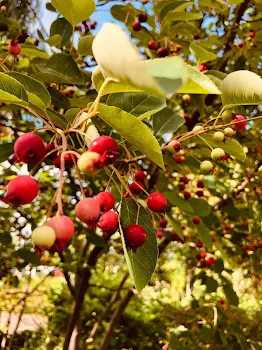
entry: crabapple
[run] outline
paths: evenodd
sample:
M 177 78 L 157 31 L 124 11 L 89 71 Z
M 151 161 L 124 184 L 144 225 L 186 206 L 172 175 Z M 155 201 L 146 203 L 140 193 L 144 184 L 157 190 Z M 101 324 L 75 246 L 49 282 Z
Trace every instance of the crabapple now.
M 132 27 L 134 31 L 140 31 L 142 27 L 139 21 L 136 21 L 132 23 Z
M 55 231 L 56 235 L 56 240 L 63 243 L 64 242 L 68 242 L 66 241 L 70 240 L 74 233 L 74 224 L 72 220 L 67 216 L 63 215 L 59 215 L 52 217 L 48 222 L 47 220 L 46 225 L 50 227 Z
M 216 148 L 212 150 L 211 154 L 211 158 L 214 160 L 218 160 L 225 156 L 225 151 L 223 149 L 219 148 Z
M 50 152 L 55 150 L 56 148 L 54 144 L 46 144 L 45 147 L 46 154 L 48 154 Z M 49 159 L 54 160 L 57 156 L 57 152 L 54 152 L 48 156 Z
M 118 216 L 115 212 L 111 211 L 108 211 L 101 215 L 100 219 L 99 217 L 98 226 L 106 236 L 107 236 L 111 235 L 117 231 L 119 227 L 119 223 Z
M 151 211 L 156 212 L 165 213 L 167 210 L 168 204 L 165 196 L 162 194 L 158 192 L 153 192 L 148 196 L 147 203 L 148 207 Z
M 96 200 L 100 205 L 100 209 L 103 213 L 104 212 L 111 210 L 113 207 L 115 202 L 114 197 L 110 192 L 101 192 L 96 196 Z
M 188 176 L 184 176 L 180 178 L 180 182 L 185 183 L 183 184 L 188 184 L 189 183 L 189 179 L 186 177 Z
M 88 152 L 84 152 L 79 158 L 77 162 L 77 163 L 79 170 L 85 174 L 89 175 L 96 174 L 99 170 L 100 166 L 99 165 L 100 154 L 99 153 L 87 151 Z
M 236 130 L 240 131 L 245 129 L 246 125 L 247 125 L 246 121 L 246 117 L 241 115 L 236 115 L 232 122 L 235 123 L 232 127 Z M 239 122 L 239 121 L 243 121 L 244 122 Z
M 172 140 L 168 143 L 167 148 L 171 151 L 173 150 L 178 151 L 182 149 L 182 146 L 180 142 L 176 140 Z
M 207 65 L 203 64 L 201 64 L 197 66 L 197 70 L 201 72 L 203 72 L 207 70 L 208 69 Z
M 15 56 L 19 55 L 21 51 L 21 47 L 18 42 L 18 40 L 13 39 L 8 46 L 8 53 L 14 56 Z
M 157 238 L 161 239 L 162 237 L 163 239 L 164 235 L 162 231 L 157 231 L 156 234 Z
M 197 225 L 198 224 L 200 223 L 200 219 L 197 217 L 193 217 L 192 222 L 193 220 L 193 223 Z
M 225 136 L 230 137 L 232 137 L 235 133 L 235 132 L 232 128 L 228 127 L 224 129 L 224 132 Z
M 181 157 L 174 157 L 174 160 L 176 164 L 181 164 L 183 160 L 182 159 Z
M 162 47 L 158 49 L 157 52 L 158 53 L 158 57 L 163 58 L 167 56 L 168 56 L 169 52 L 168 48 L 164 47 Z
M 32 240 L 34 245 L 41 248 L 51 248 L 55 242 L 56 238 L 56 234 L 53 228 L 45 225 L 44 226 L 38 227 L 33 230 L 32 235 Z
M 199 240 L 196 244 L 197 249 L 198 248 L 202 248 L 203 247 L 203 243 L 200 241 Z
M 27 164 L 32 163 L 36 163 L 41 160 L 45 156 L 46 152 L 45 145 L 41 137 L 33 133 L 26 133 L 21 136 L 19 136 L 14 145 L 14 151 L 19 161 Z
M 196 190 L 196 195 L 199 197 L 203 197 L 204 196 L 204 192 L 202 190 L 198 190 L 197 192 Z
M 230 123 L 232 120 L 232 111 L 227 109 L 228 110 L 226 110 L 221 114 L 222 120 L 226 123 Z
M 142 13 L 138 15 L 138 21 L 141 23 L 147 22 L 148 17 L 146 13 Z
M 130 188 L 131 193 L 136 194 L 141 194 L 143 192 L 144 184 L 140 182 L 134 182 L 129 185 L 129 190 Z
M 93 198 L 86 198 L 80 201 L 79 201 L 75 208 L 75 212 L 78 219 L 83 222 L 90 225 L 94 224 L 98 217 L 99 217 L 100 211 L 100 202 Z
M 146 241 L 146 232 L 144 228 L 140 225 L 135 224 L 131 224 L 125 229 L 124 234 L 125 239 L 128 246 L 135 252 L 137 248 L 143 245 Z
M 73 154 L 69 153 L 67 153 L 64 155 L 64 159 L 65 169 L 69 169 L 74 166 L 74 160 L 77 161 L 77 157 Z M 57 156 L 54 160 L 53 164 L 54 164 L 55 167 L 60 168 L 61 166 L 61 156 Z
M 223 132 L 219 131 L 218 131 L 214 133 L 213 136 L 213 140 L 216 142 L 223 142 L 225 136 Z
M 159 224 L 162 228 L 166 228 L 168 224 L 168 222 L 165 218 L 161 218 L 159 222 Z
M 147 173 L 143 171 L 137 171 L 134 176 L 134 178 L 137 182 L 141 182 L 143 183 L 147 176 Z
M 13 179 L 8 183 L 6 191 L 7 191 L 5 198 L 2 198 L 2 201 L 16 205 L 26 204 L 32 202 L 37 195 L 38 193 L 38 186 L 36 181 L 31 176 L 27 175 L 19 175 Z
M 216 260 L 214 257 L 210 257 L 206 262 L 206 264 L 209 268 L 210 266 L 211 268 L 212 264 L 213 266 Z
M 200 170 L 204 173 L 210 173 L 213 167 L 213 165 L 210 161 L 206 160 L 202 162 L 201 162 L 200 166 Z
M 92 141 L 92 142 L 89 147 L 89 151 L 94 152 L 100 154 L 100 158 L 99 161 L 102 168 L 105 165 L 112 164 L 118 156 L 119 154 L 118 146 L 115 140 L 112 138 L 108 136 L 101 136 Z
M 199 180 L 197 182 L 197 187 L 200 188 L 204 188 L 204 184 L 203 181 Z
M 186 187 L 187 186 L 183 183 L 180 183 L 179 185 L 179 189 L 182 191 L 184 191 Z
M 157 50 L 158 45 L 157 42 L 156 42 L 152 40 L 153 41 L 149 41 L 148 44 L 148 48 L 151 50 Z
M 251 39 L 255 38 L 255 32 L 251 32 L 250 31 L 249 36 Z
M 186 191 L 185 191 L 183 195 L 184 195 L 184 199 L 186 200 L 190 199 L 191 196 L 190 192 Z

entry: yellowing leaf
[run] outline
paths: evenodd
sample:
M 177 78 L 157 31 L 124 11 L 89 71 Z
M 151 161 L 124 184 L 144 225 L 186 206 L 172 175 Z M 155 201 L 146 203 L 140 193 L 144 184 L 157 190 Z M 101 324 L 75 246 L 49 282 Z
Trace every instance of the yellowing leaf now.
M 189 47 L 191 54 L 193 54 L 196 59 L 198 64 L 200 64 L 214 60 L 217 58 L 217 55 L 212 52 L 206 50 L 199 45 L 194 42 L 192 42 Z

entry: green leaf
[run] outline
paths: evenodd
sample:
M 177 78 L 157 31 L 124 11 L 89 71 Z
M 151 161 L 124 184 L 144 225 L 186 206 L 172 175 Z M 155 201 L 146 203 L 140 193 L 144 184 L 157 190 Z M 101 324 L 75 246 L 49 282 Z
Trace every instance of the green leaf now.
M 95 9 L 96 8 L 94 0 L 51 0 L 51 2 L 55 9 L 63 15 L 67 20 L 69 22 L 74 26 L 91 16 Z
M 165 196 L 172 206 L 175 206 L 182 210 L 184 210 L 191 213 L 194 211 L 188 202 L 188 201 L 179 196 L 177 193 L 173 192 L 163 192 L 164 196 Z
M 70 98 L 70 103 L 72 107 L 77 107 L 82 108 L 80 109 L 86 108 L 89 103 L 94 101 L 97 95 L 98 94 L 94 91 L 89 91 L 85 96 L 74 98 Z
M 55 35 L 49 37 L 48 39 L 44 40 L 44 42 L 45 42 L 51 46 L 54 46 L 59 47 L 61 42 L 62 38 L 59 34 L 55 34 Z
M 63 48 L 69 41 L 73 33 L 73 28 L 71 24 L 64 18 L 58 18 L 51 24 L 50 31 L 50 36 L 52 36 L 59 35 L 61 38 L 61 42 L 58 43 L 58 45 L 53 45 L 56 46 L 59 48 Z
M 31 75 L 36 79 L 48 83 L 74 84 L 83 84 L 83 76 L 76 63 L 71 56 L 67 54 L 57 53 L 52 56 L 48 61 L 46 67 L 38 65 L 37 67 L 41 72 Z
M 164 97 L 159 96 L 151 95 L 141 92 L 122 93 L 110 94 L 106 101 L 107 106 L 108 105 L 117 107 L 137 117 L 141 120 L 146 118 L 156 113 L 162 109 L 166 106 L 166 101 Z
M 32 252 L 32 251 L 26 248 L 23 248 L 16 251 L 16 255 L 23 259 L 28 263 L 32 264 L 36 266 L 41 265 L 41 262 L 39 256 L 35 253 L 37 252 Z
M 79 41 L 78 46 L 78 50 L 80 55 L 83 56 L 93 55 L 92 48 L 93 41 L 95 37 L 90 35 L 85 35 L 87 36 L 83 36 Z
M 12 155 L 14 152 L 14 144 L 12 143 L 0 143 L 0 163 L 6 161 L 10 155 Z
M 179 127 L 185 123 L 185 119 L 176 113 L 167 108 L 165 108 L 153 115 L 153 129 L 155 134 L 158 135 L 162 135 L 166 133 L 173 133 L 177 131 Z
M 121 204 L 120 218 L 121 226 L 121 233 L 124 251 L 127 264 L 129 271 L 135 285 L 135 286 L 139 293 L 148 283 L 150 281 L 155 268 L 158 255 L 158 251 L 155 230 L 152 221 L 151 217 L 146 210 L 141 206 L 139 212 L 137 203 L 131 199 L 124 199 L 123 197 Z M 125 243 L 123 231 L 131 224 L 135 224 L 135 223 L 139 224 L 145 229 L 147 237 L 145 244 L 138 248 L 135 253 L 132 251 L 127 249 Z
M 50 2 L 48 3 L 46 3 L 46 9 L 52 12 L 56 12 L 56 10 Z
M 111 78 L 121 84 L 130 87 L 120 91 L 132 91 L 141 90 L 154 95 L 166 95 L 175 92 L 182 84 L 185 76 L 184 61 L 179 57 L 175 57 L 164 59 L 160 59 L 140 61 L 139 53 L 130 41 L 123 29 L 116 25 L 111 23 L 105 23 L 93 42 L 93 50 L 94 56 L 98 64 L 104 78 Z M 98 70 L 96 70 L 93 79 L 97 91 L 103 82 Z M 115 92 L 113 87 L 109 83 L 103 94 Z
M 31 44 L 28 44 L 24 43 L 26 44 L 21 44 L 23 55 L 24 56 L 28 57 L 31 60 L 37 58 L 37 59 L 41 59 L 48 60 L 50 57 L 45 51 L 41 50 L 35 46 Z
M 67 121 L 72 122 L 75 118 L 76 116 L 80 111 L 82 109 L 78 108 L 71 108 L 67 110 L 64 116 Z
M 205 279 L 206 289 L 206 293 L 211 293 L 216 291 L 219 285 L 217 281 L 212 277 L 208 277 Z
M 103 104 L 99 104 L 99 117 L 103 120 L 108 124 L 120 134 L 131 144 L 138 149 L 141 153 L 145 155 L 151 160 L 155 163 L 161 168 L 164 169 L 164 166 L 162 154 L 160 147 L 157 141 L 153 135 L 148 127 L 136 117 L 116 107 L 112 106 L 107 106 Z
M 217 55 L 212 52 L 206 50 L 199 45 L 194 42 L 192 42 L 189 47 L 189 49 L 192 55 L 196 58 L 197 64 L 200 64 L 214 60 L 217 58 Z
M 218 94 L 222 93 L 220 91 L 209 77 L 204 74 L 200 72 L 196 69 L 187 65 L 187 80 L 185 83 L 179 90 L 180 93 L 202 94 Z
M 227 138 L 224 142 L 216 142 L 213 140 L 213 136 L 209 135 L 201 135 L 202 138 L 207 142 L 214 148 L 218 148 L 217 147 L 221 148 L 228 154 L 243 162 L 245 161 L 246 156 L 243 147 L 235 140 Z M 198 141 L 195 142 L 199 143 Z
M 209 230 L 206 225 L 204 225 L 201 221 L 200 224 L 196 225 L 195 225 L 198 232 L 198 235 L 200 239 L 207 248 L 212 249 L 212 246 L 213 244 L 211 239 Z
M 12 77 L 4 73 L 0 72 L 0 101 L 6 103 L 12 103 L 24 106 L 27 105 L 28 99 L 27 93 L 22 84 Z
M 67 122 L 64 116 L 57 112 L 53 110 L 48 108 L 44 111 L 44 110 L 40 108 L 35 105 L 31 105 L 30 103 L 30 108 L 32 109 L 46 120 L 48 121 L 49 119 L 58 127 L 64 130 L 65 130 L 67 126 Z
M 41 108 L 45 108 L 49 106 L 51 102 L 51 98 L 49 93 L 45 86 L 40 83 L 40 82 L 30 77 L 20 73 L 15 72 L 11 72 L 7 74 L 15 79 L 20 83 L 21 83 L 27 92 L 28 94 L 28 98 L 29 102 L 34 104 Z
M 262 101 L 262 79 L 256 74 L 252 72 L 245 70 L 241 70 L 230 73 L 223 81 L 220 88 L 222 92 L 221 98 L 224 106 L 250 105 L 259 105 Z
M 227 283 L 229 284 L 224 285 L 223 288 L 225 294 L 228 301 L 231 305 L 238 306 L 239 302 L 239 299 L 231 284 Z
M 188 201 L 191 206 L 193 209 L 195 215 L 202 217 L 208 216 L 209 215 L 211 211 L 211 207 L 210 206 L 207 202 L 207 201 L 203 199 L 193 198 Z
M 69 99 L 65 96 L 58 90 L 52 87 L 49 87 L 48 90 L 51 96 L 51 103 L 56 107 L 66 109 L 70 108 L 70 103 Z

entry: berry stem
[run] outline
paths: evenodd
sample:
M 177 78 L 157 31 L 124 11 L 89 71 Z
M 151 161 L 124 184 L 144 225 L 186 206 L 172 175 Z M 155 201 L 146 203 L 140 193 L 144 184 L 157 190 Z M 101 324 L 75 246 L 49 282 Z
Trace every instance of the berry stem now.
M 63 131 L 60 129 L 56 129 L 56 132 L 61 136 L 62 140 L 62 150 L 63 150 L 61 154 L 60 173 L 59 182 L 57 193 L 57 197 L 58 213 L 59 215 L 63 215 L 62 193 L 63 189 L 63 182 L 65 167 L 65 156 L 67 148 L 67 143 L 66 138 Z
M 198 137 L 212 150 L 213 150 L 213 147 L 203 138 L 199 135 L 195 135 Z

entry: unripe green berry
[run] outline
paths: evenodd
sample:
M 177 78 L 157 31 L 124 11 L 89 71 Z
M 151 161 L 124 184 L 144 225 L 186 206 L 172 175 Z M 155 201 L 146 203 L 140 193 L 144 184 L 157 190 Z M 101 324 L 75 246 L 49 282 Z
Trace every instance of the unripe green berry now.
M 46 225 L 39 227 L 37 227 L 32 233 L 32 240 L 34 245 L 40 247 L 44 248 L 48 248 L 52 247 L 55 242 L 56 238 L 56 234 L 53 228 L 48 226 L 44 226 Z
M 188 102 L 192 101 L 191 100 L 191 98 L 189 94 L 184 94 L 182 97 L 183 101 Z
M 211 158 L 214 160 L 218 160 L 224 156 L 225 156 L 225 153 L 223 149 L 219 148 L 216 148 L 212 150 L 211 154 Z
M 229 137 L 232 137 L 235 133 L 235 131 L 231 128 L 229 127 L 224 129 L 224 134 Z
M 222 114 L 221 116 L 223 121 L 226 123 L 228 123 L 232 121 L 232 111 L 230 110 L 225 110 Z
M 198 131 L 202 130 L 202 126 L 200 125 L 196 125 L 193 129 L 193 131 Z
M 223 132 L 219 131 L 218 131 L 214 133 L 213 138 L 215 142 L 223 142 L 224 138 L 224 136 L 225 136 Z
M 204 161 L 200 164 L 200 169 L 202 173 L 206 173 L 204 174 L 210 173 L 211 169 L 212 171 L 213 165 L 210 161 L 206 160 Z

